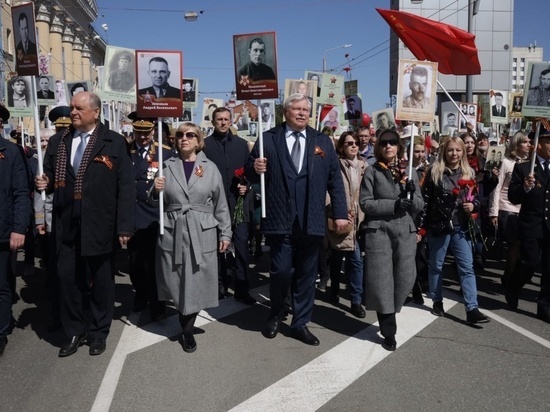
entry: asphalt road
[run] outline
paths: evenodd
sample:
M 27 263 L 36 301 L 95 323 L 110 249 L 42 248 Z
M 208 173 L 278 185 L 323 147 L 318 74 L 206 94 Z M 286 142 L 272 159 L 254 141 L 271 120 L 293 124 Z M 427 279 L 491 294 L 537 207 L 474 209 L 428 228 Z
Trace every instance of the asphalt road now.
M 318 291 L 311 330 L 322 341 L 319 347 L 310 347 L 290 338 L 287 325 L 273 341 L 263 338 L 260 331 L 268 314 L 268 253 L 258 260 L 251 259 L 252 294 L 261 302 L 251 308 L 228 298 L 221 301 L 219 307 L 202 312 L 198 320 L 197 351 L 191 354 L 184 353 L 178 340 L 180 332 L 176 312 L 170 308 L 166 318 L 157 322 L 150 321 L 147 311 L 131 314 L 133 294 L 121 252 L 118 257 L 120 270 L 117 281 L 115 317 L 104 355 L 91 357 L 85 345 L 73 356 L 58 359 L 57 354 L 64 337 L 63 332 L 47 332 L 49 307 L 45 273 L 38 269 L 34 275 L 17 277 L 17 288 L 20 299 L 13 307 L 17 323 L 0 364 L 0 411 L 15 411 L 287 411 L 550 411 L 550 325 L 534 318 L 539 278 L 526 287 L 517 312 L 507 309 L 500 284 L 502 263 L 490 262 L 478 279 L 480 309 L 491 317 L 491 322 L 480 326 L 468 326 L 452 270 L 446 270 L 445 318 L 438 318 L 430 314 L 430 300 L 423 307 L 409 302 L 398 316 L 398 350 L 391 353 L 381 348 L 375 312 L 368 312 L 365 319 L 356 319 L 348 313 L 349 300 L 341 299 L 337 306 L 328 303 L 328 294 Z

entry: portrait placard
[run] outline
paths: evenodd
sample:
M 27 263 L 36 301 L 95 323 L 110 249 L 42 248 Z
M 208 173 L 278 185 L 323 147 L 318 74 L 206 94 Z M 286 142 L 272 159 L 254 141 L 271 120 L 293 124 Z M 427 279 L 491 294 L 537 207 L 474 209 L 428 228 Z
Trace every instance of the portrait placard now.
M 321 98 L 322 86 L 322 79 L 324 74 L 319 72 L 305 71 L 305 78 L 308 80 L 317 82 L 317 92 L 316 90 L 317 101 L 319 104 L 320 96 Z
M 181 117 L 183 112 L 182 92 L 180 87 L 183 76 L 182 71 L 182 52 L 178 51 L 144 50 L 136 50 L 135 54 L 137 81 L 137 110 L 138 116 L 153 117 Z
M 34 80 L 34 76 L 13 76 L 7 80 L 5 89 L 7 95 L 6 99 L 8 108 L 12 117 L 34 117 L 35 96 L 32 95 L 31 90 L 31 85 Z
M 470 123 L 473 129 L 476 130 L 477 124 L 477 117 L 478 107 L 476 103 L 460 103 L 459 106 L 463 115 L 465 116 L 459 114 L 460 118 L 460 130 L 467 130 L 467 123 Z M 466 119 L 463 118 L 466 117 Z
M 181 88 L 182 90 L 183 108 L 190 108 L 197 107 L 198 103 L 199 79 L 197 78 L 186 78 L 182 80 Z
M 505 149 L 506 149 L 504 145 L 500 146 L 492 146 L 487 150 L 487 154 L 485 166 L 485 170 L 490 171 L 494 169 L 499 169 L 502 165 L 502 160 L 504 159 Z
M 522 92 L 513 92 L 511 93 L 510 94 L 510 99 L 509 103 L 510 111 L 509 117 L 522 117 L 523 115 L 522 116 L 523 99 L 524 97 Z
M 491 89 L 489 92 L 491 110 L 490 113 L 490 119 L 491 123 L 504 124 L 508 123 L 509 112 L 508 99 L 509 92 L 501 90 L 495 90 Z
M 438 64 L 434 62 L 400 59 L 399 61 L 398 78 L 396 118 L 400 120 L 431 122 L 435 111 L 437 72 Z
M 339 106 L 325 105 L 321 105 L 320 114 L 320 124 L 319 129 L 323 129 L 325 127 L 329 127 L 335 132 L 339 130 L 344 127 L 342 112 Z
M 19 76 L 39 76 L 38 51 L 36 37 L 34 7 L 34 3 L 30 2 L 20 5 L 11 7 L 12 23 L 14 31 L 15 53 L 15 69 Z
M 375 129 L 375 130 L 382 129 L 395 129 L 396 125 L 393 110 L 390 108 L 376 111 L 372 111 L 372 119 Z
M 277 58 L 276 55 L 276 39 L 275 32 L 264 32 L 260 33 L 242 34 L 233 36 L 235 71 L 236 93 L 238 100 L 265 99 L 278 98 Z
M 298 79 L 285 79 L 285 99 L 291 95 L 297 93 L 302 94 L 306 96 L 310 104 L 311 108 L 309 118 L 309 124 L 311 127 L 315 127 L 316 119 L 316 99 L 317 101 L 316 91 L 317 85 L 316 87 L 315 81 Z
M 55 92 L 53 91 L 54 83 L 54 76 L 43 76 L 34 77 L 35 81 L 36 89 L 37 93 L 36 97 L 38 105 L 55 105 L 56 103 Z
M 86 91 L 90 91 L 90 83 L 86 81 L 80 81 L 76 82 L 65 82 L 66 87 L 65 91 L 67 98 L 68 103 L 70 104 L 70 102 L 75 95 L 81 92 Z
M 105 59 L 106 65 L 104 69 L 104 74 L 100 80 L 100 87 L 103 99 L 132 103 L 136 101 L 136 75 L 135 50 L 131 49 L 112 46 L 107 46 Z
M 260 105 L 261 115 L 262 132 L 270 129 L 276 126 L 275 109 L 275 100 L 262 100 Z
M 65 84 L 65 80 L 55 80 L 55 105 L 58 106 L 67 106 L 68 104 L 67 94 Z
M 224 107 L 223 99 L 205 98 L 203 100 L 203 106 L 202 111 L 203 117 L 201 121 L 201 127 L 206 128 L 206 129 L 212 127 L 212 120 L 213 122 L 212 114 L 215 109 L 219 107 Z
M 441 135 L 446 136 L 453 136 L 459 128 L 461 117 L 455 105 L 450 101 L 446 101 L 441 104 L 441 118 L 440 116 L 441 124 Z M 467 111 L 467 105 L 466 107 L 466 113 Z
M 523 117 L 541 117 L 550 118 L 550 62 L 545 62 L 539 63 L 529 62 L 526 79 L 525 89 L 522 110 Z
M 317 103 L 323 104 L 340 105 L 342 100 L 344 96 L 343 91 L 344 80 L 344 76 L 340 76 L 332 74 L 325 73 L 321 79 L 321 92 Z

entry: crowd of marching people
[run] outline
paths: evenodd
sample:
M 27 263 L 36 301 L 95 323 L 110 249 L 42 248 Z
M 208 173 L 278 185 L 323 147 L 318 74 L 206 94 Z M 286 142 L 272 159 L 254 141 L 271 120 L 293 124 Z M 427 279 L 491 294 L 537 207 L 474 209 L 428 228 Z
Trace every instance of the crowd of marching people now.
M 13 323 L 11 308 L 16 295 L 14 255 L 25 246 L 25 262 L 33 267 L 32 236 L 38 238 L 51 306 L 49 331 L 62 330 L 67 338 L 59 350 L 59 357 L 70 356 L 86 343 L 92 356 L 104 353 L 113 316 L 115 291 L 113 251 L 127 248 L 130 277 L 134 292 L 132 311 L 138 313 L 147 310 L 152 322 L 164 319 L 169 305 L 177 312 L 182 330 L 180 342 L 184 351 L 195 352 L 194 324 L 199 312 L 231 296 L 248 306 L 257 304 L 250 287 L 250 259 L 262 259 L 264 238 L 270 254 L 269 297 L 272 305 L 261 333 L 268 339 L 275 338 L 284 319 L 291 313 L 290 336 L 308 345 L 319 345 L 319 340 L 309 329 L 317 290 L 326 291 L 329 302 L 337 305 L 342 295 L 342 283 L 348 283 L 351 315 L 365 319 L 366 310 L 375 310 L 385 350 L 396 350 L 397 314 L 410 297 L 419 306 L 428 296 L 433 316 L 446 316 L 443 301 L 443 271 L 446 263 L 455 268 L 468 324 L 487 323 L 490 319 L 479 309 L 477 278 L 496 249 L 504 252 L 503 294 L 509 308 L 517 309 L 522 289 L 532 279 L 539 264 L 542 272 L 536 317 L 550 324 L 550 193 L 550 132 L 543 126 L 537 136 L 521 131 L 506 139 L 506 151 L 499 163 L 486 165 L 490 145 L 487 136 L 467 130 L 456 136 L 425 135 L 413 124 L 375 130 L 370 124 L 334 136 L 330 127 L 321 133 L 308 125 L 311 104 L 306 96 L 296 93 L 285 98 L 283 109 L 285 122 L 269 130 L 253 146 L 234 132 L 229 109 L 220 107 L 211 112 L 213 131 L 208 137 L 196 124 L 187 121 L 174 130 L 164 130 L 163 145 L 158 143 L 156 120 L 130 114 L 134 131 L 129 141 L 100 123 L 101 100 L 93 93 L 84 92 L 75 95 L 70 107 L 58 107 L 51 117 L 58 127 L 55 134 L 42 130 L 43 173 L 38 173 L 36 153 L 0 138 L 0 266 L 0 357 L 4 352 Z M 265 196 L 266 218 L 260 219 L 261 196 Z M 10 114 L 2 106 L 1 117 L 5 122 Z

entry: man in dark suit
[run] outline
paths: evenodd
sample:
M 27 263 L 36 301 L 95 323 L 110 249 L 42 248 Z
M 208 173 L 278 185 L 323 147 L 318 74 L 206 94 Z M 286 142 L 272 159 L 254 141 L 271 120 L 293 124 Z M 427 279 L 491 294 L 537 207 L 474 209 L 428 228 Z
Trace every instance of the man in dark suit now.
M 512 204 L 522 204 L 519 216 L 519 233 L 521 241 L 521 262 L 505 282 L 505 297 L 508 304 L 513 308 L 517 308 L 520 290 L 532 278 L 536 266 L 540 261 L 542 271 L 540 287 L 537 302 L 537 318 L 550 324 L 550 211 L 546 206 L 550 200 L 550 131 L 541 128 L 535 155 L 536 159 L 534 174 L 530 174 L 530 162 L 516 163 L 508 191 L 508 198 Z
M 41 99 L 54 100 L 55 96 L 54 92 L 49 89 L 50 85 L 49 80 L 47 76 L 40 76 L 39 78 L 39 82 L 40 90 L 37 91 L 37 99 Z
M 308 126 L 310 107 L 308 98 L 301 94 L 292 94 L 285 100 L 284 107 L 285 123 L 263 134 L 264 157 L 260 158 L 258 140 L 252 151 L 247 169 L 248 177 L 258 180 L 260 174 L 265 173 L 266 189 L 262 196 L 266 196 L 267 216 L 261 223 L 261 231 L 267 235 L 271 253 L 270 286 L 271 309 L 269 318 L 262 332 L 265 337 L 273 338 L 277 335 L 282 317 L 285 299 L 292 283 L 292 295 L 293 317 L 291 325 L 291 336 L 309 345 L 319 345 L 319 340 L 307 329 L 307 324 L 311 319 L 314 303 L 319 247 L 326 230 L 325 199 L 327 190 L 330 196 L 337 230 L 341 230 L 348 224 L 348 213 L 342 177 L 337 156 L 330 138 Z
M 115 238 L 124 247 L 134 232 L 135 185 L 132 164 L 124 137 L 110 130 L 100 122 L 101 101 L 97 95 L 89 92 L 81 92 L 72 98 L 71 125 L 68 129 L 51 137 L 47 146 L 44 164 L 44 174 L 36 177 L 36 189 L 54 193 L 53 218 L 53 234 L 55 239 L 56 267 L 60 291 L 60 316 L 63 329 L 69 339 L 62 346 L 59 352 L 60 357 L 70 356 L 89 339 L 89 355 L 98 355 L 104 352 L 114 310 L 114 296 L 115 284 L 112 269 L 112 254 L 116 247 Z
M 215 163 L 221 174 L 229 209 L 232 219 L 232 240 L 235 250 L 235 299 L 250 305 L 256 304 L 256 300 L 249 293 L 248 266 L 248 230 L 250 219 L 251 188 L 244 177 L 244 171 L 249 158 L 249 149 L 246 140 L 238 136 L 233 135 L 230 130 L 231 122 L 231 112 L 225 107 L 215 108 L 212 113 L 214 132 L 205 139 L 203 150 L 209 160 Z M 227 261 L 223 256 L 219 256 L 219 297 L 224 298 L 227 291 Z M 236 216 L 235 210 L 238 202 L 242 202 L 242 215 Z M 242 177 L 237 176 L 242 172 Z
M 27 15 L 25 13 L 21 13 L 18 19 L 19 29 L 21 37 L 21 41 L 17 44 L 16 51 L 16 56 L 19 58 L 19 56 L 34 56 L 36 59 L 37 52 L 36 44 L 30 40 L 29 35 L 29 24 Z M 23 60 L 23 58 L 19 59 Z
M 492 116 L 495 117 L 506 117 L 506 108 L 503 104 L 503 97 L 502 93 L 498 92 L 496 93 L 495 94 L 495 105 L 492 106 Z
M 18 250 L 23 247 L 25 240 L 25 234 L 30 223 L 31 209 L 31 201 L 26 161 L 21 148 L 0 136 L 0 191 L 2 195 L 2 201 L 0 201 L 0 326 L 0 358 L 3 354 L 7 343 L 7 336 L 10 331 L 12 316 L 13 285 L 14 277 L 11 262 Z M 0 106 L 0 122 L 7 120 L 10 114 L 6 107 Z
M 345 119 L 348 120 L 360 119 L 361 117 L 361 113 L 359 110 L 355 110 L 354 108 L 355 104 L 355 98 L 351 97 L 347 99 L 347 109 L 345 113 Z
M 135 293 L 132 311 L 139 312 L 149 306 L 150 319 L 159 320 L 165 313 L 165 303 L 158 300 L 155 267 L 155 256 L 156 244 L 159 234 L 159 208 L 154 206 L 147 202 L 147 192 L 153 185 L 155 176 L 159 169 L 158 151 L 162 150 L 163 161 L 171 157 L 172 152 L 169 146 L 164 146 L 160 149 L 158 143 L 153 138 L 155 133 L 156 119 L 139 117 L 136 112 L 132 112 L 127 117 L 133 121 L 134 140 L 130 146 L 130 154 L 133 164 L 136 189 L 135 216 L 135 229 L 134 234 L 128 243 L 129 269 L 131 282 L 134 287 Z
M 171 73 L 168 66 L 168 62 L 162 57 L 157 56 L 150 59 L 148 73 L 151 79 L 152 86 L 139 90 L 138 93 L 141 96 L 148 94 L 157 98 L 176 98 L 181 99 L 182 97 L 180 89 L 172 87 L 167 83 Z

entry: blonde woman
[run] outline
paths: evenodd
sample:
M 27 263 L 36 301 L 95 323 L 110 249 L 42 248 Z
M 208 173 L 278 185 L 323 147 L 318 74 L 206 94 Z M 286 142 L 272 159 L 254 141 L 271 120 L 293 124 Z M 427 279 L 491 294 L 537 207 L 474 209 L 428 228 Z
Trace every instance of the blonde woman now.
M 430 292 L 433 302 L 432 314 L 443 317 L 444 313 L 442 298 L 442 270 L 446 254 L 449 246 L 453 252 L 456 262 L 466 310 L 467 323 L 484 323 L 490 320 L 478 310 L 476 277 L 473 268 L 472 232 L 471 227 L 474 218 L 473 214 L 479 211 L 479 202 L 475 177 L 475 173 L 468 163 L 465 144 L 459 137 L 450 137 L 442 144 L 439 158 L 428 170 L 422 191 L 425 203 L 425 211 L 421 224 L 420 235 L 427 235 L 429 251 L 429 280 Z

